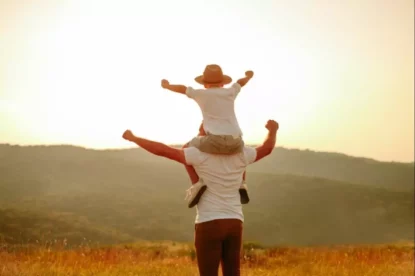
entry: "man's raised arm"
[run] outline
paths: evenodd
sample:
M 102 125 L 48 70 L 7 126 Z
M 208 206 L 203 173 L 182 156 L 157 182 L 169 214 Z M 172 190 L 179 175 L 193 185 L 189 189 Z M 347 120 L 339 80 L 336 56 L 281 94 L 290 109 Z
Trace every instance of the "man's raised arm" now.
M 186 165 L 186 162 L 184 152 L 182 149 L 174 148 L 161 143 L 149 140 L 135 136 L 130 130 L 126 130 L 122 136 L 124 139 L 134 143 L 145 150 L 155 155 L 161 156 L 178 162 Z
M 265 140 L 262 145 L 256 148 L 257 154 L 255 161 L 255 162 L 267 156 L 272 152 L 275 147 L 276 143 L 276 138 L 277 132 L 279 128 L 279 124 L 275 121 L 273 120 L 269 120 L 265 126 L 268 130 L 269 131 L 267 136 Z

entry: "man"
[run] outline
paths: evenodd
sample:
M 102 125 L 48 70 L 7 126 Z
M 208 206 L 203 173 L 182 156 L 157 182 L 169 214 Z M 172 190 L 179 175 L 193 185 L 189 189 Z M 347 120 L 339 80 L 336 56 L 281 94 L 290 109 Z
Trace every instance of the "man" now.
M 273 151 L 276 143 L 276 137 L 279 126 L 277 122 L 269 120 L 265 126 L 268 130 L 268 134 L 263 144 L 255 148 L 245 146 L 242 152 L 234 155 L 216 155 L 202 152 L 194 147 L 180 149 L 171 147 L 164 144 L 135 136 L 130 130 L 124 131 L 123 138 L 136 144 L 150 153 L 170 159 L 185 165 L 190 165 L 194 167 L 198 175 L 204 179 L 207 189 L 196 207 L 195 234 L 195 245 L 200 276 L 217 276 L 219 263 L 222 263 L 222 271 L 224 276 L 240 276 L 240 253 L 242 241 L 242 234 L 244 217 L 239 195 L 239 189 L 243 174 L 247 166 L 262 159 Z M 205 135 L 202 127 L 198 135 Z

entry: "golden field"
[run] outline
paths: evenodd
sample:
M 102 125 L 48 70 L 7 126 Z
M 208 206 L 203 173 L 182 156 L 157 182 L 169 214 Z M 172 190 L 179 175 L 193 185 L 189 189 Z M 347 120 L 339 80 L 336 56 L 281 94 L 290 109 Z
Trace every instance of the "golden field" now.
M 64 243 L 56 242 L 51 245 L 28 245 L 22 246 L 2 245 L 0 249 L 0 276 L 81 276 L 86 275 L 109 276 L 124 275 L 128 276 L 155 275 L 165 276 L 176 275 L 198 275 L 194 247 L 190 244 L 167 242 L 140 242 L 135 244 L 103 247 L 96 247 L 85 245 L 69 249 Z M 313 247 L 307 248 L 283 247 L 262 249 L 245 245 L 242 256 L 242 275 L 249 276 L 272 276 L 276 275 L 295 276 L 305 275 L 320 276 L 353 276 L 357 275 L 374 276 L 414 276 L 414 243 L 402 243 L 393 245 Z

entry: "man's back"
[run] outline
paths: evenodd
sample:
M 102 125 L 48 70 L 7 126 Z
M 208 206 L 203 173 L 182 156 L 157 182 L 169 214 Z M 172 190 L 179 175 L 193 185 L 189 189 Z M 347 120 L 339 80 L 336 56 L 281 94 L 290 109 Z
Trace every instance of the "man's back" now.
M 229 218 L 235 218 L 243 221 L 242 207 L 240 202 L 239 189 L 246 166 L 254 162 L 256 157 L 256 149 L 249 147 L 245 147 L 242 153 L 231 155 L 216 155 L 204 153 L 193 147 L 185 148 L 185 158 L 189 165 L 193 165 L 197 173 L 207 186 L 207 189 L 201 198 L 197 206 L 197 210 L 196 223 L 207 221 L 214 219 Z

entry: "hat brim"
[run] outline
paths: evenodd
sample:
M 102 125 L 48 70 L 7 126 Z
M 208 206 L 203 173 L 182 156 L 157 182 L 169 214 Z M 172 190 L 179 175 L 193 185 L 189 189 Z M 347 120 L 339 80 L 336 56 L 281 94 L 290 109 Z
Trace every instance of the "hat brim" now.
M 211 82 L 205 81 L 203 75 L 201 75 L 197 77 L 196 76 L 195 80 L 197 83 L 202 84 L 213 84 L 217 85 L 221 84 L 225 85 L 230 83 L 232 82 L 232 78 L 224 74 L 221 82 Z

